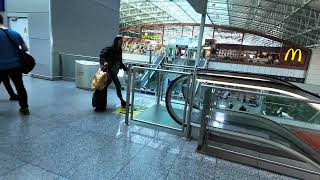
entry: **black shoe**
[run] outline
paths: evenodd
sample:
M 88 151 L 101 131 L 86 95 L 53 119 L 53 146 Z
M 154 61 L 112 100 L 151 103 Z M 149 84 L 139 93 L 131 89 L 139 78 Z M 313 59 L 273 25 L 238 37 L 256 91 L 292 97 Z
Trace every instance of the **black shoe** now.
M 29 115 L 30 113 L 29 109 L 27 108 L 20 108 L 19 112 L 24 115 Z
M 121 103 L 121 107 L 124 108 L 126 108 L 127 103 L 125 102 L 127 101 L 122 101 Z
M 19 99 L 17 94 L 15 94 L 10 97 L 10 101 L 18 101 Z
M 106 110 L 106 108 L 95 108 L 94 111 L 97 112 L 105 112 Z

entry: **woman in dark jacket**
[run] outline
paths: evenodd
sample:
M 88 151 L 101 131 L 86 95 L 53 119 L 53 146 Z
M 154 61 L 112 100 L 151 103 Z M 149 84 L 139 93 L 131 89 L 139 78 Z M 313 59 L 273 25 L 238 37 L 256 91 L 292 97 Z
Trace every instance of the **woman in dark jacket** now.
M 119 80 L 117 76 L 120 69 L 122 69 L 127 72 L 127 67 L 123 64 L 122 59 L 122 37 L 116 37 L 114 40 L 113 44 L 111 47 L 107 47 L 102 50 L 100 56 L 100 62 L 101 68 L 105 71 L 107 71 L 110 78 L 108 79 L 107 83 L 107 87 L 111 84 L 112 80 L 114 82 L 116 89 L 117 95 L 121 102 L 121 106 L 124 107 L 126 106 L 126 101 L 123 99 L 121 91 L 121 85 Z

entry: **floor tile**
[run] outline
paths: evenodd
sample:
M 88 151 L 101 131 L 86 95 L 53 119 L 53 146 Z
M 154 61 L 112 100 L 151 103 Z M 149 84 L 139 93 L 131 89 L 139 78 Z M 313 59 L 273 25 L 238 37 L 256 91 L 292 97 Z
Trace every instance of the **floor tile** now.
M 288 177 L 278 174 L 262 170 L 259 170 L 259 176 L 261 180 L 295 180 L 297 179 L 293 178 Z
M 184 144 L 184 141 L 179 138 L 175 136 L 160 136 L 158 135 L 150 141 L 147 145 L 149 147 L 150 147 L 161 150 L 176 154 L 179 154 L 181 151 Z
M 235 173 L 236 172 L 232 173 L 228 173 L 225 171 L 221 170 L 217 170 L 216 174 L 215 175 L 215 180 L 241 180 L 239 179 L 244 180 L 259 180 L 259 177 L 257 176 L 251 176 L 247 174 L 243 174 L 239 172 Z
M 216 169 L 216 162 L 215 158 L 205 159 L 203 159 L 203 156 L 198 156 L 195 154 L 194 156 L 190 156 L 189 154 L 185 155 L 180 155 L 176 160 L 173 166 L 171 171 L 175 174 L 182 176 L 199 177 L 207 177 L 214 178 L 215 173 Z
M 138 153 L 132 161 L 133 162 L 141 164 L 146 164 L 146 165 L 162 167 L 162 169 L 169 170 L 172 166 L 175 160 L 177 159 L 177 155 L 169 153 L 165 151 L 152 148 L 148 147 L 145 147 L 143 150 Z
M 1 156 L 2 158 L 0 160 L 0 176 L 5 174 L 22 165 L 26 163 L 22 161 L 5 154 L 2 154 Z
M 52 173 L 44 170 L 38 167 L 34 166 L 30 164 L 25 164 L 15 169 L 9 173 L 2 177 L 0 177 L 1 180 L 45 180 L 53 180 L 57 178 L 59 176 L 57 175 Z
M 244 174 L 250 176 L 255 176 L 259 177 L 259 170 L 255 168 L 248 166 L 243 165 L 241 164 L 235 163 L 228 161 L 220 159 L 217 159 L 217 173 L 220 172 L 224 172 L 228 173 L 232 175 L 236 175 L 240 174 L 240 175 Z
M 150 179 L 164 179 L 167 175 L 174 162 L 177 157 L 176 155 L 168 153 L 168 152 L 148 147 L 146 147 L 136 155 L 131 161 L 129 165 L 128 165 L 123 169 L 121 171 L 115 178 L 116 179 Z
M 86 134 L 82 134 L 71 141 L 73 142 L 66 143 L 61 145 L 61 147 L 55 149 L 54 151 L 50 150 L 46 152 L 41 156 L 33 160 L 32 162 L 46 169 L 59 174 L 63 174 L 90 156 L 94 153 L 96 153 L 99 148 L 103 147 L 107 143 L 112 141 L 107 139 L 107 140 L 102 137 L 96 135 Z
M 70 179 L 60 176 L 59 176 L 54 180 L 70 180 Z
M 198 176 L 192 176 L 194 175 L 187 173 L 189 174 L 175 173 L 174 171 L 170 171 L 168 176 L 167 176 L 166 180 L 192 180 L 190 179 L 195 180 L 212 180 L 215 178 L 201 174 L 196 175 Z
M 122 140 L 118 140 L 112 142 L 108 144 L 104 147 L 100 149 L 91 156 L 80 163 L 80 165 L 73 168 L 67 172 L 65 176 L 71 179 L 77 179 L 81 180 L 92 179 L 110 179 L 114 176 L 123 168 L 127 165 L 130 161 L 144 146 L 137 144 Z
M 168 173 L 168 170 L 164 167 L 159 164 L 157 165 L 152 165 L 143 163 L 140 161 L 132 161 L 131 163 L 121 170 L 119 174 L 118 174 L 114 177 L 111 179 L 122 180 L 160 180 L 165 179 Z

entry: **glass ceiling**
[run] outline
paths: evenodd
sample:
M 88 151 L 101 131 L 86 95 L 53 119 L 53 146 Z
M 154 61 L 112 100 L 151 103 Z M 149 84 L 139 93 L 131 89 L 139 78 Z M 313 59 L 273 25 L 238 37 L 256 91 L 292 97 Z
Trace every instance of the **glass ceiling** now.
M 306 47 L 318 47 L 320 43 L 320 0 L 230 0 L 208 0 L 206 23 L 220 25 L 243 28 L 260 32 L 283 39 L 288 40 Z M 121 27 L 126 27 L 143 25 L 148 24 L 171 23 L 200 23 L 201 15 L 194 10 L 187 0 L 121 0 Z M 257 41 L 262 45 L 273 45 L 273 41 L 255 36 L 248 39 L 253 42 Z M 186 34 L 193 28 L 187 28 L 184 30 Z

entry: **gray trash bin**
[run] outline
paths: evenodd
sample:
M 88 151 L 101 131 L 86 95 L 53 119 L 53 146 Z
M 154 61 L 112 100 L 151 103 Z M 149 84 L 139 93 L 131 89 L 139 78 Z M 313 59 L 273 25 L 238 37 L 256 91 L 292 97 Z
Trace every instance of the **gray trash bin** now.
M 91 86 L 92 80 L 94 76 L 100 67 L 100 64 L 97 62 L 88 61 L 82 60 L 76 60 L 75 63 L 75 79 L 76 87 L 83 89 L 90 89 L 91 91 L 92 87 Z

